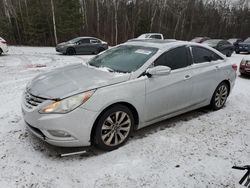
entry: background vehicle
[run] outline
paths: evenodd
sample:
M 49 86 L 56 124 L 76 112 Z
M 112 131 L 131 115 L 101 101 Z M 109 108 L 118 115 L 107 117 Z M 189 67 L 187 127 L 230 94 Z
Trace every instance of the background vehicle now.
M 197 37 L 193 39 L 192 38 L 191 42 L 201 43 L 205 41 L 211 39 L 208 37 Z
M 231 56 L 234 51 L 235 47 L 229 42 L 225 40 L 221 39 L 209 39 L 211 40 L 207 40 L 202 43 L 203 44 L 205 44 L 219 51 L 228 57 L 232 57 Z
M 8 51 L 7 43 L 4 39 L 0 37 L 0 55 L 3 53 L 7 53 Z
M 137 38 L 140 39 L 159 39 L 164 40 L 163 34 L 159 33 L 146 33 L 141 35 Z
M 220 52 L 209 47 L 194 43 L 179 41 L 141 40 L 143 41 L 130 41 L 108 50 L 90 60 L 87 65 L 81 64 L 65 67 L 37 76 L 27 86 L 23 96 L 22 107 L 23 116 L 29 130 L 50 144 L 67 147 L 95 145 L 104 150 L 113 150 L 124 144 L 128 139 L 131 132 L 157 122 L 210 104 L 215 111 L 223 107 L 235 83 L 237 67 L 229 63 Z
M 240 70 L 239 70 L 242 76 L 243 75 L 250 75 L 250 57 L 247 57 L 243 58 L 243 59 L 240 64 Z
M 92 37 L 79 37 L 66 42 L 61 43 L 56 46 L 56 51 L 65 54 L 69 55 L 82 54 L 97 54 L 107 49 L 108 49 L 108 43 L 96 38 Z
M 245 52 L 250 53 L 250 37 L 248 38 L 242 42 L 238 43 L 238 45 L 236 47 L 235 52 L 238 54 L 242 52 Z
M 239 38 L 232 38 L 230 39 L 226 40 L 235 46 L 238 45 L 239 42 L 243 42 L 243 39 Z

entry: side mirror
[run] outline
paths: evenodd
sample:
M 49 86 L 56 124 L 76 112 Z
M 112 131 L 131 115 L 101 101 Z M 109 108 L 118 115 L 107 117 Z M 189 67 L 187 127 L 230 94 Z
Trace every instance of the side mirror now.
M 157 66 L 155 67 L 149 68 L 146 72 L 147 75 L 151 75 L 152 76 L 156 75 L 157 76 L 166 75 L 170 74 L 171 70 L 171 68 L 167 66 Z

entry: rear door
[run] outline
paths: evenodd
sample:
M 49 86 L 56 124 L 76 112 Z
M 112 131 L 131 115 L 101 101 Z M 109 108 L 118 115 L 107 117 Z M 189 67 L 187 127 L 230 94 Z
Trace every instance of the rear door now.
M 192 92 L 192 76 L 190 68 L 190 55 L 188 51 L 186 46 L 181 46 L 166 52 L 162 55 L 154 62 L 154 66 L 167 66 L 171 68 L 171 72 L 169 75 L 153 76 L 146 80 L 146 112 L 147 110 L 146 120 L 147 122 L 155 120 L 169 114 L 176 112 L 181 109 L 188 107 L 193 102 L 190 101 Z
M 223 74 L 221 74 L 221 70 L 224 59 L 214 52 L 206 48 L 199 46 L 192 46 L 191 49 L 193 60 L 192 71 L 194 88 L 192 94 L 192 101 L 195 101 L 196 104 L 203 103 L 204 103 L 211 99 L 212 96 L 215 89 L 222 80 L 221 76 L 223 76 Z

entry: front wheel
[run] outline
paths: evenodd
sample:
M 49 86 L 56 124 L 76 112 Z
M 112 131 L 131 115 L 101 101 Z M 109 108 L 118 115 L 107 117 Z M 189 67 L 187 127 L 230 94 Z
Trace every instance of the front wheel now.
M 75 48 L 68 48 L 66 52 L 67 55 L 75 55 L 76 53 L 74 49 Z
M 134 125 L 134 120 L 133 115 L 129 109 L 125 106 L 121 105 L 117 105 L 110 108 L 103 113 L 97 122 L 95 133 L 92 138 L 93 142 L 94 145 L 103 150 L 105 150 L 110 151 L 118 148 L 124 144 L 128 139 Z
M 211 102 L 211 106 L 213 110 L 218 110 L 222 108 L 225 104 L 228 96 L 229 94 L 229 86 L 224 82 L 222 82 L 216 89 L 213 95 Z

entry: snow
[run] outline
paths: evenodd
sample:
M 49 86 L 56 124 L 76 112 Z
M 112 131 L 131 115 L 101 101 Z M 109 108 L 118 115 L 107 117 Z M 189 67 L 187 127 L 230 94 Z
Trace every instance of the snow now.
M 86 148 L 90 151 L 83 155 L 60 158 L 57 154 L 73 151 L 78 151 L 83 148 L 57 148 L 44 143 L 27 132 L 21 115 L 20 104 L 23 89 L 30 79 L 42 72 L 66 65 L 85 62 L 93 56 L 66 56 L 57 54 L 53 48 L 47 47 L 10 47 L 8 54 L 0 57 L 0 156 L 0 187 L 110 187 L 187 187 L 241 187 L 237 184 L 244 172 L 231 169 L 234 164 L 245 165 L 250 163 L 250 77 L 244 77 L 238 76 L 235 87 L 224 109 L 215 112 L 205 108 L 194 111 L 148 127 L 133 134 L 127 144 L 113 152 L 104 152 L 91 148 Z M 239 64 L 244 55 L 234 55 L 230 59 L 232 63 Z M 46 65 L 41 67 L 35 65 Z

